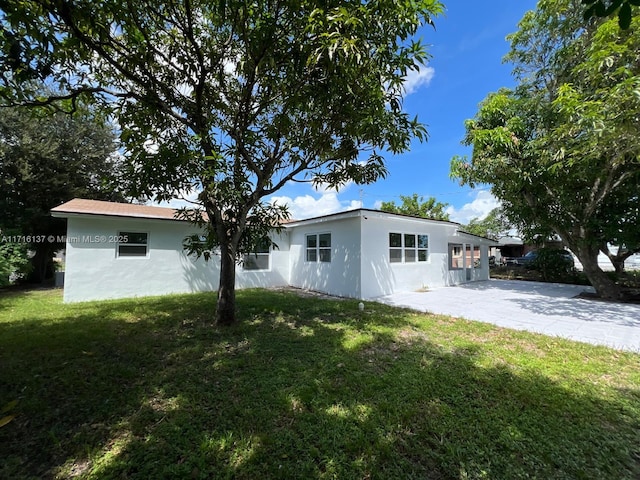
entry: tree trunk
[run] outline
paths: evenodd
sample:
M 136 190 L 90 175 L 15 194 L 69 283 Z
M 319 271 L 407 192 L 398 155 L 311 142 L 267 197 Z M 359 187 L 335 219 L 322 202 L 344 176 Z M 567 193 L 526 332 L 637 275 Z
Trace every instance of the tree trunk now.
M 586 246 L 577 248 L 575 252 L 583 266 L 583 271 L 599 296 L 604 299 L 619 300 L 622 295 L 620 287 L 608 276 L 605 273 L 599 266 L 597 260 L 599 249 L 595 247 Z
M 615 271 L 618 275 L 622 274 L 624 271 L 624 263 L 625 263 L 624 259 L 620 260 L 616 255 L 612 259 L 610 256 L 610 259 Z
M 617 275 L 621 275 L 624 271 L 624 264 L 625 260 L 633 254 L 633 251 L 623 250 L 623 247 L 618 247 L 617 253 L 613 254 L 609 249 L 607 245 L 604 246 L 599 249 L 608 257 L 612 264 Z
M 35 250 L 34 255 L 31 259 L 32 270 L 28 277 L 28 282 L 40 284 L 53 277 L 54 272 L 53 265 L 53 252 L 46 248 L 38 248 L 37 246 L 33 249 Z
M 233 248 L 226 245 L 221 245 L 221 265 L 216 314 L 216 325 L 230 325 L 236 322 L 235 297 L 235 273 L 236 265 L 235 252 Z

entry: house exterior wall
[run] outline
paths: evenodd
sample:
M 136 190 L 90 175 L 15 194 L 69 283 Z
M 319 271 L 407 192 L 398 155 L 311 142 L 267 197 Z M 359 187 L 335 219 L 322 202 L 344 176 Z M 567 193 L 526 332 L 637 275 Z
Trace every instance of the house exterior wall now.
M 450 269 L 447 263 L 447 280 L 446 285 L 456 285 L 473 281 L 477 281 L 488 280 L 490 276 L 488 259 L 489 253 L 489 245 L 481 243 L 481 240 L 470 235 L 458 234 L 449 237 L 447 243 L 452 244 L 460 244 L 464 249 L 465 253 L 463 256 L 463 268 L 455 270 Z M 479 254 L 480 256 L 478 264 L 475 264 L 475 256 L 478 251 L 474 252 L 474 263 L 470 262 L 470 257 L 467 253 L 468 250 L 475 250 L 474 247 L 479 247 Z
M 334 219 L 330 218 L 296 226 L 290 229 L 290 268 L 289 273 L 290 285 L 295 287 L 309 289 L 334 295 L 355 298 L 361 298 L 361 283 L 360 260 L 361 256 L 360 243 L 360 216 L 355 212 L 353 217 Z M 310 262 L 306 260 L 306 236 L 324 233 L 331 233 L 331 262 Z
M 400 216 L 365 210 L 353 212 L 349 217 L 327 218 L 307 223 L 303 222 L 290 228 L 290 285 L 347 297 L 370 299 L 400 291 L 414 290 L 454 285 L 489 278 L 488 247 L 478 238 L 457 232 L 458 225 Z M 429 235 L 429 250 L 428 261 L 392 263 L 390 259 L 389 233 Z M 328 263 L 305 261 L 307 235 L 332 233 L 332 261 Z M 479 265 L 475 267 L 468 261 L 464 261 L 464 269 L 454 270 L 449 269 L 449 246 L 452 243 L 479 247 L 480 257 Z
M 183 222 L 160 220 L 116 217 L 72 217 L 68 217 L 64 295 L 64 302 L 73 302 L 114 298 L 121 298 L 217 290 L 219 278 L 219 263 L 213 259 L 209 262 L 186 255 L 181 246 L 186 235 L 198 232 L 193 226 Z M 262 271 L 246 271 L 238 265 L 236 284 L 238 288 L 262 286 L 280 286 L 288 284 L 288 240 L 286 234 L 275 240 L 280 248 L 270 253 L 270 269 Z M 146 257 L 117 257 L 118 245 L 114 237 L 123 232 L 148 232 L 148 253 Z
M 488 241 L 458 231 L 458 225 L 394 215 L 368 210 L 358 210 L 333 216 L 315 218 L 287 226 L 274 240 L 278 247 L 270 252 L 268 270 L 249 270 L 237 265 L 236 288 L 291 286 L 352 298 L 370 299 L 400 291 L 408 291 L 452 285 L 489 278 Z M 68 220 L 64 301 L 69 302 L 217 290 L 219 281 L 219 261 L 214 256 L 210 262 L 185 255 L 182 245 L 185 236 L 198 232 L 195 227 L 185 222 L 166 220 L 95 215 L 69 215 Z M 390 262 L 389 233 L 420 235 L 428 235 L 428 259 L 424 262 Z M 120 232 L 143 232 L 148 234 L 148 254 L 144 257 L 118 257 L 118 243 L 111 240 Z M 331 234 L 331 262 L 307 260 L 307 235 Z M 463 268 L 450 269 L 449 250 L 451 244 L 480 247 L 481 259 L 475 268 L 466 253 L 461 260 Z
M 459 283 L 448 271 L 448 240 L 454 233 L 456 229 L 455 225 L 445 223 L 405 217 L 394 217 L 374 212 L 364 212 L 362 224 L 362 276 L 363 280 L 362 297 L 368 299 L 392 293 L 398 291 L 437 287 Z M 389 233 L 428 235 L 429 241 L 428 259 L 426 262 L 394 263 L 390 262 Z

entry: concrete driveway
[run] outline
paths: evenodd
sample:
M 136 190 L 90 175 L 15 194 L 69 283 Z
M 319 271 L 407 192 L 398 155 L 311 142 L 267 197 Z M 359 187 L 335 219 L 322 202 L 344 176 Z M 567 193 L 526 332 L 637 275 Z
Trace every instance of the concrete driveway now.
M 533 282 L 500 280 L 490 280 L 451 287 L 445 287 L 425 292 L 413 292 L 397 293 L 375 299 L 385 304 L 407 307 L 421 311 L 442 314 L 490 323 L 504 327 L 541 333 L 599 345 L 604 345 L 619 349 L 640 352 L 640 305 L 607 302 L 575 298 L 582 291 L 594 291 L 591 287 Z

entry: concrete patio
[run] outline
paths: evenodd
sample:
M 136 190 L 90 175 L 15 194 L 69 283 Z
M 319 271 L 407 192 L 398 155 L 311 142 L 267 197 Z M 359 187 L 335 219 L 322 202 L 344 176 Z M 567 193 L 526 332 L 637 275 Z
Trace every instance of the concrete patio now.
M 381 303 L 411 308 L 420 311 L 454 316 L 493 324 L 503 327 L 540 333 L 598 345 L 606 345 L 617 349 L 640 352 L 640 305 L 606 302 L 575 297 L 584 291 L 594 292 L 591 287 L 533 282 L 501 280 L 491 280 L 450 287 L 446 287 L 424 292 L 409 292 L 399 293 L 377 298 Z

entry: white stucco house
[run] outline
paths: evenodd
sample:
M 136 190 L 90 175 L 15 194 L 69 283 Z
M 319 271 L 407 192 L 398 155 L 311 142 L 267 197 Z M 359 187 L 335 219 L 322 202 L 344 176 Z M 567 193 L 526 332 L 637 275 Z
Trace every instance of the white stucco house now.
M 371 299 L 396 292 L 453 285 L 489 278 L 488 250 L 494 241 L 463 232 L 457 223 L 419 218 L 367 209 L 358 209 L 289 223 L 273 239 L 278 247 L 247 256 L 237 270 L 236 288 L 291 286 L 357 299 Z M 219 276 L 219 262 L 189 257 L 182 249 L 185 236 L 199 232 L 194 225 L 174 218 L 174 209 L 79 199 L 75 199 L 52 209 L 52 216 L 67 219 L 64 301 L 69 302 L 217 290 Z

